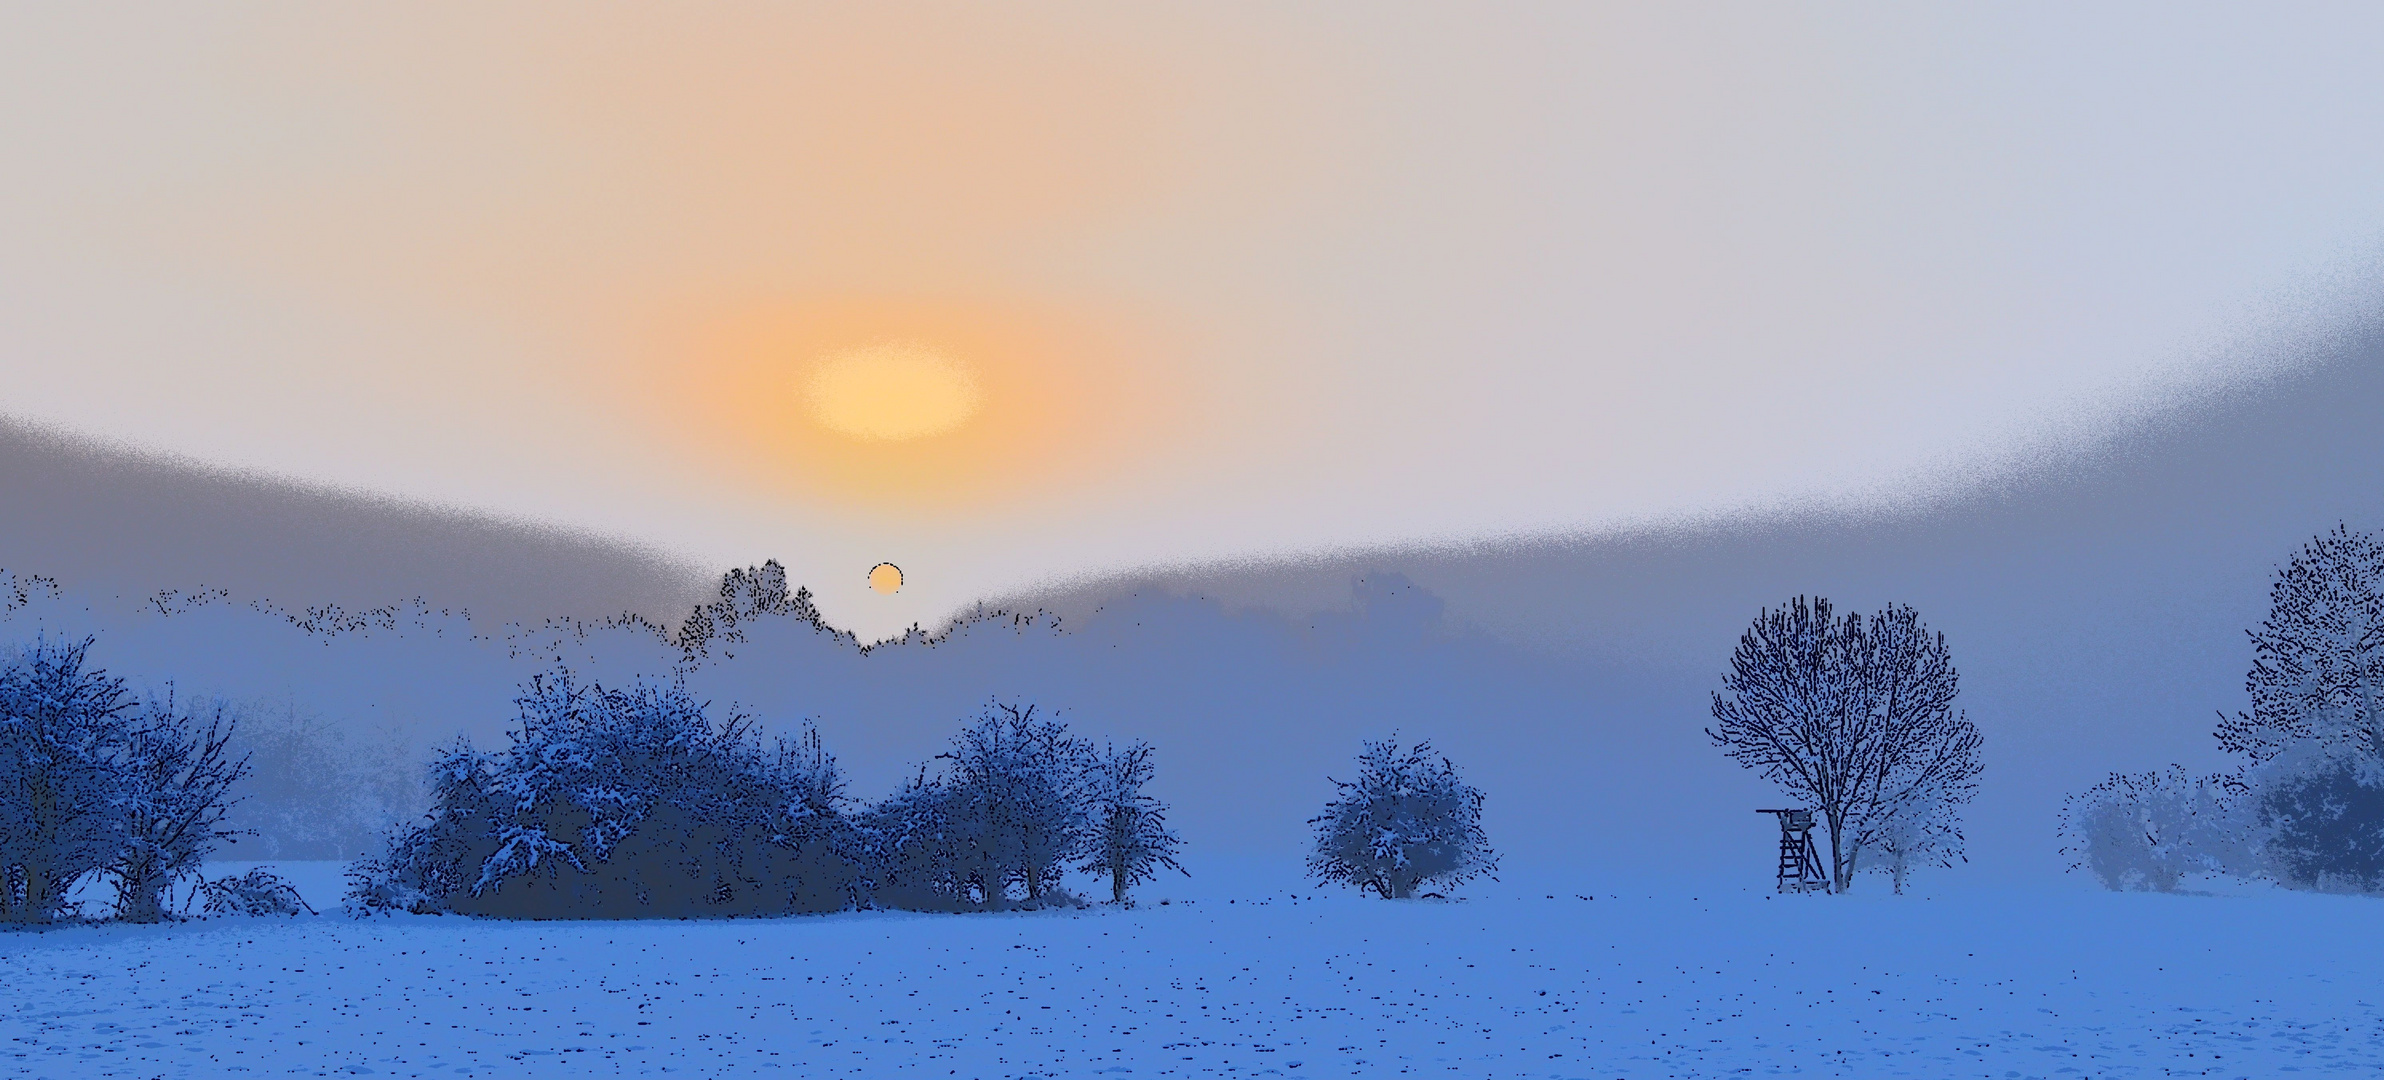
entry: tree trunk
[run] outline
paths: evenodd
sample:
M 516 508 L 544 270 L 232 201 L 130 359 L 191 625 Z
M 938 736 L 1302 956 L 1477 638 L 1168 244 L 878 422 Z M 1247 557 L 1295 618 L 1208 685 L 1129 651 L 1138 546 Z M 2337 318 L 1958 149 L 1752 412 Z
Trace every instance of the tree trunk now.
M 52 886 L 45 868 L 36 861 L 29 861 L 24 869 L 25 885 L 24 903 L 18 914 L 21 920 L 34 923 L 48 923 L 51 905 L 49 894 Z
M 1123 906 L 1126 902 L 1128 885 L 1126 871 L 1122 860 L 1115 857 L 1114 852 L 1111 861 L 1113 892 L 1113 903 Z
M 1843 830 L 1843 811 L 1829 814 L 1831 841 L 1831 893 L 1844 894 L 1850 887 L 1853 870 L 1852 861 L 1853 852 L 1845 850 L 1840 843 Z
M 117 889 L 116 918 L 120 921 L 145 924 L 164 921 L 164 911 L 161 894 L 164 890 L 160 869 L 149 859 L 133 859 L 118 871 L 120 878 Z

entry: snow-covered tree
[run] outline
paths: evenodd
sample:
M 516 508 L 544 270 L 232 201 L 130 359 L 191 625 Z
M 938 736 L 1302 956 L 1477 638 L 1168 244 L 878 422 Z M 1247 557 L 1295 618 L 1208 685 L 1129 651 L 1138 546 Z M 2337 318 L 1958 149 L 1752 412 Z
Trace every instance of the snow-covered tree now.
M 1870 830 L 1870 868 L 1889 875 L 1895 895 L 1904 895 L 1911 870 L 1920 867 L 1949 867 L 1966 856 L 1960 817 L 1961 804 L 1935 792 L 1925 792 L 1888 809 L 1887 815 Z
M 1799 597 L 1780 608 L 1765 611 L 1741 637 L 1722 691 L 1713 696 L 1710 739 L 1734 760 L 1780 785 L 1789 797 L 1815 807 L 1829 828 L 1832 891 L 1849 889 L 1861 851 L 1879 846 L 1881 830 L 1896 826 L 1896 807 L 1942 804 L 1935 821 L 1958 829 L 1957 808 L 1971 799 L 1981 767 L 1979 732 L 1953 706 L 1959 683 L 1943 635 L 1929 633 L 1909 606 L 1891 605 L 1867 621 L 1857 613 L 1837 619 L 1826 599 Z
M 1315 831 L 1315 847 L 1308 861 L 1309 874 L 1323 882 L 1348 884 L 1390 899 L 1414 897 L 1424 887 L 1450 888 L 1496 872 L 1498 862 L 1480 822 L 1484 794 L 1463 781 L 1448 758 L 1435 756 L 1428 741 L 1403 749 L 1396 738 L 1364 742 L 1355 780 L 1333 781 L 1339 792 L 1310 823 Z
M 2063 853 L 2071 858 L 2072 869 L 2087 869 L 2109 890 L 2175 892 L 2187 874 L 2221 868 L 2231 862 L 2233 825 L 2230 785 L 2224 777 L 2191 775 L 2177 765 L 2142 773 L 2117 773 L 2066 800 L 2062 815 Z
M 167 894 L 177 884 L 199 876 L 204 859 L 220 844 L 240 835 L 224 824 L 232 803 L 229 790 L 245 773 L 248 761 L 228 750 L 235 725 L 224 702 L 202 710 L 179 709 L 170 690 L 162 701 L 151 701 L 129 724 L 118 778 L 120 783 L 121 838 L 107 872 L 115 888 L 117 919 L 145 924 L 167 918 Z
M 2372 532 L 2354 532 L 2339 524 L 2333 532 L 2313 538 L 2279 573 L 2271 589 L 2271 608 L 2261 627 L 2251 632 L 2256 662 L 2245 680 L 2254 707 L 2220 723 L 2217 735 L 2223 747 L 2258 765 L 2300 741 L 2347 747 L 2371 757 L 2384 758 L 2384 543 Z
M 1012 883 L 1021 887 L 1026 901 L 1040 902 L 1061 877 L 1065 862 L 1083 849 L 1093 829 L 1086 793 L 1090 746 L 1070 735 L 1062 722 L 1036 719 L 1036 707 L 994 702 L 956 736 L 953 749 L 939 757 L 951 763 L 943 785 L 949 805 L 946 814 L 962 845 L 983 862 L 984 887 L 999 893 Z
M 2227 840 L 2242 856 L 2231 869 L 2300 888 L 2384 893 L 2384 539 L 2342 526 L 2312 539 L 2281 568 L 2271 586 L 2269 615 L 2251 634 L 2255 661 L 2245 680 L 2253 708 L 2222 720 L 2215 733 L 2222 747 L 2245 762 L 2234 783 L 2244 791 Z
M 1165 832 L 1162 807 L 1138 791 L 1148 773 L 1147 750 L 1128 767 L 1125 787 L 1105 785 L 1103 763 L 1088 743 L 1069 734 L 1063 722 L 1038 718 L 1036 707 L 993 701 L 956 734 L 951 750 L 937 756 L 941 770 L 923 769 L 900 790 L 857 817 L 857 829 L 868 855 L 871 896 L 881 906 L 918 910 L 970 911 L 1081 904 L 1058 885 L 1070 859 L 1096 860 L 1108 808 L 1128 811 L 1115 820 L 1138 825 L 1144 852 L 1126 851 L 1129 877 L 1139 853 L 1154 856 L 1144 871 L 1171 852 L 1172 835 Z
M 770 816 L 770 858 L 768 870 L 775 896 L 783 897 L 786 912 L 815 913 L 845 909 L 862 905 L 860 854 L 847 810 L 849 803 L 844 776 L 835 756 L 826 750 L 818 730 L 807 725 L 798 738 L 779 740 L 766 774 L 767 788 L 776 798 Z
M 392 829 L 382 855 L 360 859 L 349 866 L 346 906 L 355 915 L 399 911 L 426 914 L 450 912 L 452 898 L 468 895 L 479 874 L 480 865 L 495 851 L 496 820 L 500 812 L 494 794 L 493 761 L 464 738 L 436 750 L 426 776 L 431 806 L 421 823 Z
M 1152 749 L 1147 743 L 1137 741 L 1124 747 L 1108 747 L 1093 765 L 1088 786 L 1094 830 L 1081 871 L 1110 876 L 1114 903 L 1126 904 L 1130 887 L 1150 879 L 1163 867 L 1188 874 L 1173 856 L 1182 841 L 1164 822 L 1168 806 L 1142 790 L 1155 771 L 1150 759 Z
M 957 911 L 978 909 L 1000 901 L 1000 890 L 988 886 L 989 870 L 979 853 L 964 839 L 950 817 L 954 805 L 942 778 L 931 776 L 924 767 L 897 792 L 862 811 L 855 823 L 866 870 L 866 890 L 872 903 L 881 907 L 920 911 Z
M 123 791 L 119 775 L 132 705 L 121 680 L 85 666 L 92 638 L 69 642 L 41 640 L 14 648 L 0 661 L 0 917 L 15 922 L 50 922 L 68 910 L 68 891 L 79 880 L 110 866 L 124 839 Z

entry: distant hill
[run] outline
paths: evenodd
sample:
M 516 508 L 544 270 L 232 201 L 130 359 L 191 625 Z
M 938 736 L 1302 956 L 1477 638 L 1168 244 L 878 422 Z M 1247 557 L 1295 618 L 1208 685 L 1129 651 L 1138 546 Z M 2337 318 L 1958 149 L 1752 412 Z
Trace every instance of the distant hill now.
M 439 605 L 462 606 L 496 622 L 564 615 L 601 616 L 633 610 L 659 619 L 682 614 L 715 583 L 716 570 L 693 568 L 661 552 L 612 539 L 221 470 L 165 456 L 139 453 L 0 419 L 0 568 L 46 575 L 81 589 L 138 598 L 163 590 L 220 589 L 293 608 L 330 604 L 365 608 L 421 597 Z

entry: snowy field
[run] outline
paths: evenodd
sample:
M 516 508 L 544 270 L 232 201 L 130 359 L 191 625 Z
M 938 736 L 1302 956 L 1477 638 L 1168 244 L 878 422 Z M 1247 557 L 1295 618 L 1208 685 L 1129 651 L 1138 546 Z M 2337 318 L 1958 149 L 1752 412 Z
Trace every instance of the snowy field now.
M 2374 1076 L 2384 1069 L 2384 903 L 2300 894 L 2173 896 L 2071 892 L 1902 900 L 1875 891 L 1850 897 L 1540 897 L 1394 903 L 1285 893 L 1081 912 L 956 916 L 868 913 L 774 920 L 510 925 L 451 917 L 248 919 L 0 934 L 0 1072 L 17 1077 L 169 1077 L 253 1074 L 425 1076 L 1397 1076 L 1643 1078 L 1753 1075 L 1962 1077 L 2163 1076 Z M 308 892 L 336 894 L 330 873 L 315 867 Z

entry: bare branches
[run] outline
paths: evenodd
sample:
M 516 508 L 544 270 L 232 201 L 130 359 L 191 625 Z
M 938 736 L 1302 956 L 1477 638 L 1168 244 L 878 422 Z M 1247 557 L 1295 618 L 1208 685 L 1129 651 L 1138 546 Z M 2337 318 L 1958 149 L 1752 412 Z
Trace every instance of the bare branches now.
M 1110 747 L 1091 763 L 1089 791 L 1094 832 L 1087 845 L 1081 871 L 1112 877 L 1113 903 L 1126 904 L 1130 887 L 1155 876 L 1162 867 L 1189 874 L 1173 857 L 1182 840 L 1166 824 L 1167 805 L 1141 790 L 1155 772 L 1148 743 L 1137 741 L 1122 748 Z
M 1830 828 L 1833 889 L 1849 888 L 1862 849 L 1886 843 L 1907 848 L 1915 841 L 1914 822 L 1924 817 L 1936 822 L 1936 843 L 1959 846 L 1959 828 L 1949 811 L 1973 796 L 1979 764 L 1979 732 L 1953 708 L 1959 681 L 1942 635 L 1929 633 L 1911 607 L 1890 605 L 1867 622 L 1856 613 L 1838 619 L 1826 599 L 1798 597 L 1780 608 L 1764 611 L 1741 637 L 1722 691 L 1714 694 L 1709 738 L 1731 758 L 1818 809 Z
M 122 781 L 123 839 L 109 873 L 115 882 L 117 918 L 132 922 L 157 922 L 167 917 L 166 894 L 175 884 L 198 875 L 203 861 L 219 842 L 234 841 L 243 831 L 223 827 L 234 802 L 228 790 L 248 773 L 247 756 L 234 757 L 228 750 L 235 729 L 227 706 L 219 701 L 204 713 L 179 709 L 170 688 L 164 700 L 151 702 L 130 729 Z

